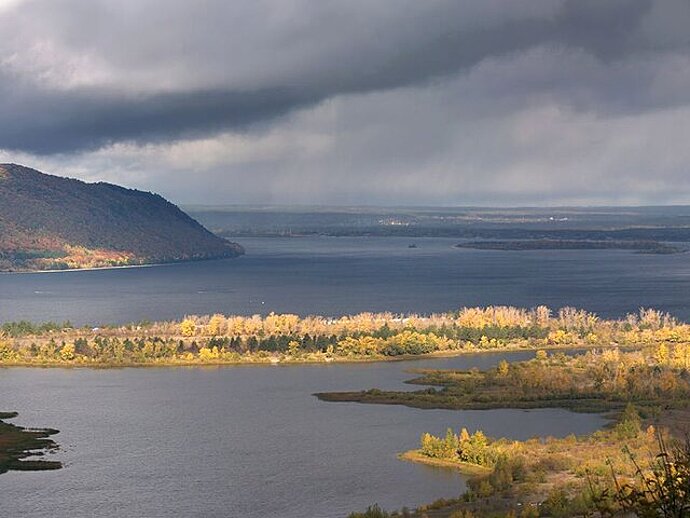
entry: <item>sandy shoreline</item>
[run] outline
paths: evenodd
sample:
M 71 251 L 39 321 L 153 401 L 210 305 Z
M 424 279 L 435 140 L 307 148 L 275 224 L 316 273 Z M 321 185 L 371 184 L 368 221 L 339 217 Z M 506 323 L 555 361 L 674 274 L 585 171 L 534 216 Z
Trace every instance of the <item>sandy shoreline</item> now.
M 109 270 L 127 269 L 142 268 L 146 268 L 160 266 L 164 266 L 168 264 L 175 264 L 173 263 L 152 263 L 150 264 L 132 265 L 112 266 L 85 268 L 43 270 L 10 271 L 0 271 L 0 275 L 15 275 L 38 274 L 64 273 L 92 271 Z
M 202 368 L 243 367 L 274 367 L 309 366 L 331 366 L 336 365 L 403 362 L 411 364 L 409 371 L 414 372 L 414 363 L 418 361 L 478 355 L 487 355 L 504 353 L 548 351 L 552 352 L 565 351 L 587 351 L 593 349 L 617 348 L 621 346 L 603 346 L 573 346 L 569 347 L 557 346 L 533 348 L 519 347 L 507 347 L 499 349 L 486 349 L 439 351 L 417 355 L 362 357 L 294 358 L 277 358 L 273 357 L 231 360 L 216 360 L 203 362 L 197 361 L 186 361 L 181 359 L 177 361 L 108 363 L 67 361 L 25 362 L 27 361 L 0 362 L 0 368 L 62 368 L 111 369 L 134 368 Z

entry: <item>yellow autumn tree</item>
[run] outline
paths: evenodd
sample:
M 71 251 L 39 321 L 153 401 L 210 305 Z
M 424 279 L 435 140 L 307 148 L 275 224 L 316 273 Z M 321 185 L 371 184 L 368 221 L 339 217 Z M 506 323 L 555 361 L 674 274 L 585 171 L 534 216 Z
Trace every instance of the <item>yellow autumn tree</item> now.
M 75 359 L 75 355 L 76 349 L 74 343 L 68 343 L 61 348 L 60 352 L 60 356 L 63 361 L 71 361 Z
M 207 331 L 208 335 L 212 336 L 216 336 L 223 335 L 225 332 L 227 327 L 226 320 L 224 316 L 220 314 L 214 314 L 210 319 L 208 324 Z
M 654 356 L 657 362 L 661 365 L 668 363 L 669 357 L 669 352 L 668 347 L 663 341 L 657 345 L 656 350 Z
M 194 320 L 190 318 L 185 318 L 180 324 L 180 332 L 183 336 L 188 337 L 193 337 L 196 333 L 196 324 Z
M 0 335 L 0 362 L 5 361 L 12 361 L 17 359 L 17 353 L 11 345 L 9 340 L 4 339 L 2 335 Z
M 199 350 L 199 361 L 205 362 L 214 361 L 220 359 L 220 352 L 217 346 L 211 347 L 213 348 L 204 347 Z

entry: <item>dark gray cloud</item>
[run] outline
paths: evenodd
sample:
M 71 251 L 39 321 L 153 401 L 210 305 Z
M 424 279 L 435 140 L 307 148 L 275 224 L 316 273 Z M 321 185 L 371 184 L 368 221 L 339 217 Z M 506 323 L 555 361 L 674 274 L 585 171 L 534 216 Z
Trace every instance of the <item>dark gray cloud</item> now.
M 231 3 L 220 0 L 196 3 L 165 1 L 111 3 L 105 1 L 55 0 L 19 3 L 1 16 L 2 33 L 14 35 L 1 46 L 16 67 L 0 67 L 0 147 L 40 153 L 67 152 L 124 140 L 155 141 L 243 127 L 337 95 L 390 89 L 419 83 L 465 70 L 488 58 L 514 53 L 540 45 L 578 49 L 611 64 L 635 55 L 687 50 L 689 31 L 669 38 L 665 27 L 644 26 L 654 7 L 651 0 L 573 0 L 565 2 L 521 2 L 518 9 L 503 2 L 296 2 L 289 9 L 284 2 Z M 659 101 L 630 84 L 609 84 L 594 76 L 591 90 L 574 102 L 592 101 L 601 96 L 628 109 L 643 109 Z M 46 59 L 57 57 L 57 63 L 42 64 L 51 70 L 32 69 L 32 50 Z M 105 78 L 89 80 L 89 66 L 104 68 Z M 568 85 L 554 85 L 555 93 L 567 92 Z M 689 94 L 667 102 L 687 101 Z M 43 37 L 53 46 L 46 52 Z M 239 23 L 249 24 L 236 34 Z M 248 37 L 254 47 L 241 40 Z M 90 58 L 80 64 L 82 54 Z
M 123 140 L 156 141 L 171 137 L 180 138 L 215 132 L 228 127 L 241 128 L 260 120 L 276 117 L 313 100 L 297 91 L 289 91 L 278 89 L 247 91 L 227 91 L 217 90 L 125 96 L 88 88 L 47 94 L 25 86 L 17 93 L 0 88 L 0 96 L 4 93 L 5 105 L 1 115 L 4 122 L 0 127 L 0 147 L 42 154 L 58 153 L 99 147 Z
M 0 0 L 0 151 L 1 158 L 30 160 L 58 172 L 74 171 L 85 178 L 103 178 L 160 190 L 186 201 L 293 201 L 328 201 L 413 202 L 418 194 L 430 202 L 450 203 L 498 197 L 507 200 L 592 200 L 591 181 L 607 186 L 606 200 L 616 196 L 616 186 L 630 184 L 621 199 L 639 200 L 634 185 L 660 200 L 665 196 L 664 180 L 681 176 L 682 164 L 666 155 L 686 156 L 672 146 L 690 102 L 690 3 L 686 0 L 528 0 L 523 2 L 435 0 L 319 0 L 198 1 L 15 0 L 6 5 Z M 660 183 L 642 182 L 639 167 L 626 154 L 641 163 L 659 163 Z M 626 144 L 648 142 L 649 161 Z M 218 186 L 211 195 L 200 187 L 210 181 Z

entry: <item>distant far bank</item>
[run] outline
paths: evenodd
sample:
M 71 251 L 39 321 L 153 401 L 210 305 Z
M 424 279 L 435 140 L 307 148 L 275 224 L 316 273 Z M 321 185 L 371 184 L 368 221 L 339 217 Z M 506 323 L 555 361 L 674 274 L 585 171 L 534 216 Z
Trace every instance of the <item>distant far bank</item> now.
M 173 204 L 158 195 L 104 183 L 89 184 L 78 180 L 48 175 L 27 167 L 15 164 L 0 164 L 0 271 L 46 271 L 105 268 L 236 257 L 245 253 L 240 245 L 215 235 Z
M 444 237 L 465 239 L 578 241 L 615 242 L 621 247 L 630 243 L 655 242 L 665 247 L 667 243 L 690 242 L 690 206 L 646 207 L 548 207 L 526 208 L 438 207 L 322 207 L 244 206 L 219 207 L 189 206 L 188 211 L 196 219 L 219 235 L 230 238 L 249 237 L 294 237 L 311 235 L 344 236 L 411 237 Z
M 595 240 L 570 240 L 548 239 L 536 239 L 532 240 L 496 240 L 474 241 L 459 243 L 454 247 L 482 250 L 518 251 L 555 250 L 630 250 L 638 253 L 663 255 L 681 253 L 686 252 L 684 248 L 655 241 Z

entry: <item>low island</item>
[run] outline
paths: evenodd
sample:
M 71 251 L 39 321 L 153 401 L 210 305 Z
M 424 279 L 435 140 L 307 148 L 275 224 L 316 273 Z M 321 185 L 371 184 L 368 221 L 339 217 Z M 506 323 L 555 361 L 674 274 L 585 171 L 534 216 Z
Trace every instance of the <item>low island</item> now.
M 681 253 L 686 250 L 678 246 L 662 242 L 651 240 L 577 239 L 560 239 L 544 238 L 540 239 L 487 240 L 469 241 L 457 244 L 455 248 L 462 248 L 484 250 L 519 251 L 542 250 L 630 250 L 638 253 L 663 255 Z
M 36 471 L 60 469 L 62 466 L 61 462 L 38 459 L 28 461 L 28 457 L 43 456 L 46 452 L 55 451 L 59 446 L 49 437 L 59 432 L 52 429 L 28 429 L 5 422 L 18 416 L 16 412 L 0 412 L 0 475 L 11 470 L 18 471 Z
M 541 306 L 530 310 L 511 307 L 466 308 L 458 311 L 429 315 L 398 315 L 390 313 L 365 313 L 334 318 L 319 316 L 301 317 L 293 314 L 188 316 L 180 321 L 135 323 L 131 324 L 75 327 L 68 322 L 36 324 L 29 322 L 11 322 L 0 325 L 0 365 L 81 366 L 115 367 L 128 366 L 255 364 L 274 364 L 395 360 L 432 355 L 451 355 L 491 351 L 589 348 L 638 347 L 642 344 L 690 344 L 690 325 L 654 310 L 645 310 L 618 320 L 604 320 L 589 312 L 566 307 L 554 313 L 547 307 Z

